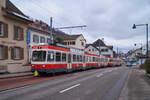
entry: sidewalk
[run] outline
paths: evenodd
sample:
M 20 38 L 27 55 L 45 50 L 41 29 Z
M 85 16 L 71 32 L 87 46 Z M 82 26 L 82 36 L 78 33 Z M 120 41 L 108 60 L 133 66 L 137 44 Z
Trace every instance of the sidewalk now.
M 11 78 L 19 77 L 33 75 L 33 73 L 31 72 L 21 72 L 19 73 L 11 73 L 13 74 L 9 73 L 5 74 L 0 74 L 0 79 Z
M 150 77 L 146 76 L 145 74 L 145 70 L 143 70 L 136 68 L 132 68 L 132 67 L 128 69 L 130 70 L 128 76 L 128 77 L 125 84 L 123 89 L 119 98 L 119 100 L 150 100 Z

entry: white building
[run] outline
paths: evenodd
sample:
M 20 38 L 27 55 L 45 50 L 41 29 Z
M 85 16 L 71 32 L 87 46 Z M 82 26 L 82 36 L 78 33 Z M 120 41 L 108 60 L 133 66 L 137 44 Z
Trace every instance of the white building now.
M 99 50 L 96 46 L 95 48 L 93 44 L 87 44 L 85 50 L 85 52 L 87 52 L 91 54 L 94 54 L 99 55 Z
M 93 45 L 97 48 L 100 49 L 100 54 L 104 56 L 111 57 L 113 57 L 113 46 L 108 46 L 101 40 L 100 39 L 96 40 L 94 43 L 93 41 Z
M 82 49 L 82 50 L 85 49 L 86 44 L 86 40 L 82 34 L 73 35 L 69 35 L 64 33 L 60 31 L 56 31 L 55 33 L 54 31 L 54 40 L 61 39 L 63 42 L 63 44 L 73 48 Z

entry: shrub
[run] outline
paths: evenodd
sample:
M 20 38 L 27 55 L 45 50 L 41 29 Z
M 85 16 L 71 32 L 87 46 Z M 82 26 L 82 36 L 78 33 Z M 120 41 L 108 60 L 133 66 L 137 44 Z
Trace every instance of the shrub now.
M 146 73 L 150 74 L 150 59 L 146 59 L 144 66 L 145 67 Z

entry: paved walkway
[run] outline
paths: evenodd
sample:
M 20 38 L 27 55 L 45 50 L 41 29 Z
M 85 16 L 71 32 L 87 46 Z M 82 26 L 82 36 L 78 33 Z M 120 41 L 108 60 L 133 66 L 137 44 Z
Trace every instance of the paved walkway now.
M 17 73 L 7 74 L 0 74 L 0 79 L 9 78 L 19 77 L 24 76 L 33 75 L 33 73 L 31 72 L 21 72 L 23 73 L 19 72 L 21 73 Z
M 132 68 L 131 66 L 130 71 L 128 77 L 123 89 L 119 98 L 119 100 L 150 100 L 150 77 L 148 77 L 145 75 L 145 71 L 137 68 Z

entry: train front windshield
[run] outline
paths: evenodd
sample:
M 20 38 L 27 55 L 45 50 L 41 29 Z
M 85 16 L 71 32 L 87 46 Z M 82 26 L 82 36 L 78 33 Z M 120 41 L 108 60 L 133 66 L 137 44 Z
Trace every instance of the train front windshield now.
M 32 56 L 32 61 L 45 61 L 46 59 L 46 51 L 33 51 Z

